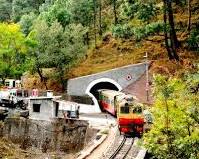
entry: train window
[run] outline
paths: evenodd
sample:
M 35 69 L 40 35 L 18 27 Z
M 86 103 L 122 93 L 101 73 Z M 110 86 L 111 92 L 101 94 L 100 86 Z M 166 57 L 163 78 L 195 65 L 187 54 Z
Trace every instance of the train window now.
M 129 107 L 127 106 L 123 106 L 125 107 L 120 107 L 120 113 L 124 114 L 128 114 L 129 112 Z
M 107 102 L 107 97 L 104 97 L 104 100 L 106 104 Z
M 125 99 L 129 102 L 132 102 L 133 100 L 132 96 L 131 98 L 127 98 Z
M 141 107 L 137 107 L 133 109 L 133 113 L 137 113 L 138 114 L 142 113 L 142 108 Z
M 112 105 L 112 102 L 109 98 L 108 100 L 108 104 Z
M 114 106 L 114 100 L 112 100 L 111 103 L 112 106 Z

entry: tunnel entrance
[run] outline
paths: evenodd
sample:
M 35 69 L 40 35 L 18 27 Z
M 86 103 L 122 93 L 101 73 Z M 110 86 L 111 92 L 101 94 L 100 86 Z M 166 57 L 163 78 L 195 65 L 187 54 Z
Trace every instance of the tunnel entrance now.
M 114 90 L 118 91 L 119 89 L 113 84 L 109 82 L 102 82 L 98 83 L 91 88 L 90 93 L 93 94 L 93 95 L 96 99 L 98 102 L 99 96 L 98 90 L 103 89 L 107 89 Z M 98 103 L 99 106 L 101 111 L 102 111 L 101 105 Z
M 90 94 L 91 92 L 98 101 L 99 95 L 98 90 L 103 89 L 107 89 L 114 90 L 118 91 L 119 89 L 113 84 L 109 82 L 102 82 L 98 83 L 91 88 L 90 92 Z
M 100 78 L 102 79 L 98 79 L 91 82 L 87 88 L 86 93 L 87 94 L 91 97 L 92 97 L 92 99 L 96 107 L 96 110 L 101 111 L 98 101 L 99 95 L 98 90 L 101 89 L 109 89 L 119 91 L 123 90 L 122 89 L 122 87 L 115 81 L 111 79 L 107 78 Z

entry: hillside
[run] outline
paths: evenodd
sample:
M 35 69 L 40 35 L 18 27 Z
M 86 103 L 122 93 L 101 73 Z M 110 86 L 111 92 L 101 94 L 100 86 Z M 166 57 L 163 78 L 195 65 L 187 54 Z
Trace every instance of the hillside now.
M 61 93 L 67 96 L 67 85 L 68 79 L 92 74 L 122 66 L 144 62 L 144 56 L 147 51 L 149 56 L 148 58 L 151 62 L 150 70 L 150 75 L 157 74 L 161 74 L 153 78 L 154 102 L 151 108 L 155 119 L 153 128 L 143 140 L 148 144 L 147 150 L 153 154 L 155 158 L 175 159 L 176 158 L 189 158 L 194 159 L 199 158 L 199 154 L 198 150 L 199 144 L 199 72 L 198 68 L 199 60 L 199 0 L 35 0 L 0 0 L 0 77 L 3 84 L 7 78 L 18 79 L 22 79 L 25 88 L 29 89 L 38 88 L 40 92 L 50 89 L 57 93 Z M 32 158 L 35 152 L 21 149 L 20 147 L 1 137 L 1 121 L 0 123 L 0 158 Z M 146 82 L 143 76 L 132 85 L 128 86 L 125 91 L 142 97 L 147 96 L 142 92 L 146 91 L 144 85 Z M 39 158 L 45 157 L 37 154 Z
M 3 43 L 0 46 L 0 77 L 3 81 L 7 78 L 15 78 L 20 79 L 23 74 L 26 82 L 24 86 L 31 89 L 35 87 L 43 89 L 52 89 L 56 91 L 65 91 L 68 79 L 98 72 L 130 64 L 143 62 L 145 53 L 149 53 L 149 60 L 154 61 L 151 69 L 152 73 L 160 72 L 166 72 L 172 75 L 176 74 L 180 74 L 189 67 L 191 68 L 198 59 L 199 37 L 199 4 L 198 0 L 177 0 L 173 1 L 151 0 L 78 0 L 78 4 L 76 0 L 38 1 L 34 2 L 31 0 L 16 0 L 8 1 L 2 0 L 0 8 L 0 41 Z
M 166 73 L 172 75 L 178 75 L 189 70 L 193 69 L 193 64 L 198 62 L 199 58 L 198 52 L 189 49 L 186 42 L 189 37 L 189 33 L 186 28 L 187 26 L 188 16 L 187 7 L 182 8 L 178 6 L 174 6 L 175 13 L 174 15 L 177 31 L 178 29 L 177 36 L 182 46 L 176 51 L 180 57 L 180 62 L 169 60 L 166 48 L 165 49 L 164 33 L 162 32 L 151 36 L 151 35 L 138 42 L 137 42 L 133 36 L 127 39 L 114 37 L 111 32 L 105 33 L 101 41 L 99 38 L 96 48 L 92 48 L 88 50 L 87 55 L 78 65 L 70 71 L 69 76 L 71 78 L 87 75 L 114 68 L 123 66 L 125 65 L 138 63 L 145 61 L 144 56 L 147 51 L 150 60 L 153 62 L 151 69 L 151 73 Z M 194 11 L 192 14 L 191 20 L 193 27 L 197 27 L 199 20 L 199 4 L 196 0 L 192 1 L 192 10 Z M 135 19 L 130 20 L 127 24 L 133 27 L 138 24 L 135 23 Z M 162 20 L 163 16 L 162 14 L 157 15 L 157 20 Z M 162 6 L 163 4 L 159 3 L 158 5 Z M 132 26 L 133 22 L 135 25 Z
M 163 45 L 164 41 L 163 36 L 155 36 L 151 37 L 147 40 L 137 43 L 133 40 L 128 40 L 114 39 L 110 34 L 108 39 L 97 46 L 97 49 L 93 49 L 88 53 L 88 57 L 84 60 L 78 65 L 70 71 L 69 77 L 72 78 L 91 74 L 110 69 L 127 65 L 146 61 L 144 57 L 146 52 L 148 52 L 149 60 L 153 62 L 151 69 L 152 73 L 162 73 L 166 71 L 172 75 L 178 74 L 178 71 L 185 71 L 188 69 L 192 69 L 192 63 L 198 61 L 199 54 L 196 52 L 187 50 L 186 48 L 182 48 L 178 50 L 180 58 L 180 62 L 170 61 L 168 58 L 165 47 Z

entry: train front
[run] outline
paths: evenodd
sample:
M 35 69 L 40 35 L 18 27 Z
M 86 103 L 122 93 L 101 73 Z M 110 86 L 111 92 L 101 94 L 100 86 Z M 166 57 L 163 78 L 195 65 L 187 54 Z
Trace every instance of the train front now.
M 135 102 L 135 98 L 132 98 L 134 97 L 130 95 L 126 95 L 123 99 L 118 102 L 118 106 L 117 115 L 118 125 L 120 133 L 126 134 L 130 134 L 133 133 L 138 135 L 142 135 L 143 131 L 144 121 L 143 108 L 142 104 Z

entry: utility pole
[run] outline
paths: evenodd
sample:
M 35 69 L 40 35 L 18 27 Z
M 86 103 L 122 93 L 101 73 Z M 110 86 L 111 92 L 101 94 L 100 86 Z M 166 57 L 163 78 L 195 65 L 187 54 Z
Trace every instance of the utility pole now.
M 146 100 L 149 101 L 149 77 L 148 64 L 148 54 L 147 51 L 144 57 L 145 57 L 145 61 L 146 75 L 146 87 L 145 85 L 146 89 Z

